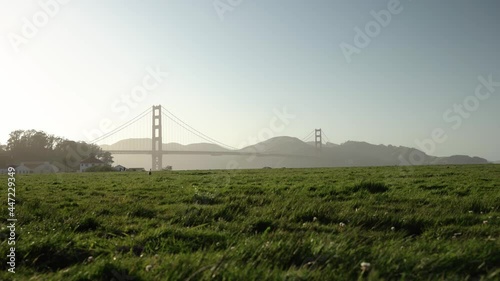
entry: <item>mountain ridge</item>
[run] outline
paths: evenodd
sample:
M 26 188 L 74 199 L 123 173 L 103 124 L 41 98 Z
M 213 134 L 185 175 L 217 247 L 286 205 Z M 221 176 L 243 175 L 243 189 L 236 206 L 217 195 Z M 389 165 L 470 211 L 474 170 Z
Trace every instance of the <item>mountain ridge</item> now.
M 187 156 L 179 155 L 168 155 L 163 162 L 181 169 L 222 169 L 231 168 L 228 163 L 238 163 L 238 168 L 261 168 L 265 166 L 274 167 L 292 167 L 296 168 L 319 167 L 366 166 L 397 166 L 420 165 L 448 165 L 471 164 L 485 164 L 489 163 L 486 159 L 464 155 L 453 155 L 445 157 L 440 157 L 428 155 L 418 149 L 409 147 L 389 145 L 376 145 L 361 141 L 350 141 L 340 144 L 327 143 L 322 145 L 321 150 L 316 149 L 314 142 L 304 142 L 296 137 L 282 136 L 269 139 L 256 144 L 244 147 L 235 151 L 255 153 L 257 155 L 245 156 L 217 156 L 219 157 L 196 155 Z M 205 143 L 199 143 L 184 145 L 176 143 L 163 143 L 162 150 L 179 151 L 212 151 L 217 152 L 232 151 L 215 144 Z M 125 139 L 111 145 L 102 145 L 103 150 L 127 150 L 132 149 L 151 150 L 151 139 L 145 138 L 143 139 Z M 136 166 L 133 159 L 141 159 L 140 163 L 146 167 L 150 166 L 149 156 L 145 155 L 141 158 L 133 155 L 117 155 L 115 155 L 115 163 Z M 290 156 L 273 156 L 259 157 L 256 153 L 280 155 L 279 154 Z

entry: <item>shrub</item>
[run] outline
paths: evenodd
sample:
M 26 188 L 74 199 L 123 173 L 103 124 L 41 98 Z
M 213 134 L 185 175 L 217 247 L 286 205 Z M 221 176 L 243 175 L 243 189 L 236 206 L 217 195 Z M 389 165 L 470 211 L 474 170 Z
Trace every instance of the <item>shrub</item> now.
M 90 217 L 86 217 L 74 228 L 75 232 L 86 232 L 96 230 L 100 225 L 100 223 L 94 218 Z
M 386 192 L 389 188 L 383 183 L 376 182 L 370 181 L 363 181 L 361 182 L 356 184 L 352 189 L 353 192 L 357 192 L 361 190 L 365 190 L 371 193 L 381 193 Z
M 86 169 L 85 168 L 85 172 L 113 172 L 117 171 L 115 170 L 109 165 L 104 165 L 102 166 L 93 166 Z

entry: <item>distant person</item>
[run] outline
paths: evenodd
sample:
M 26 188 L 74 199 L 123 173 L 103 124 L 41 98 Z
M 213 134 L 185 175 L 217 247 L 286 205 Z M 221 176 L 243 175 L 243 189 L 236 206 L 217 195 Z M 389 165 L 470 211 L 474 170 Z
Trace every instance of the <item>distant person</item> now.
M 148 173 L 148 175 L 151 175 L 152 174 L 152 170 L 150 169 Z

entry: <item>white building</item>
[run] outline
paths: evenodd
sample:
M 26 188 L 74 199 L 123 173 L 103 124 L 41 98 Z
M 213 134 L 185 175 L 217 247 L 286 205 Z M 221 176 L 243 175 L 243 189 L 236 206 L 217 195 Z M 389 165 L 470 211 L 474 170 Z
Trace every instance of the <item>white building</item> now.
M 121 165 L 118 165 L 114 167 L 113 166 L 114 170 L 119 171 L 125 171 L 126 169 L 127 168 Z
M 16 171 L 16 174 L 21 174 L 44 173 L 55 173 L 59 172 L 59 169 L 55 166 L 51 164 L 48 162 L 24 162 L 19 165 L 0 166 L 0 174 L 7 174 L 8 172 L 8 168 L 10 167 L 14 167 Z
M 21 164 L 15 167 L 16 171 L 16 174 L 29 174 L 33 173 L 33 168 L 37 167 L 35 166 L 30 165 L 23 163 L 21 163 Z
M 55 173 L 59 172 L 59 169 L 55 166 L 49 163 L 49 162 L 45 162 L 40 164 L 32 170 L 35 173 Z
M 8 174 L 9 171 L 8 170 L 9 167 L 16 167 L 13 165 L 1 165 L 0 168 L 0 174 Z
M 80 172 L 84 172 L 87 169 L 94 166 L 103 166 L 105 163 L 95 157 L 96 156 L 92 154 L 87 158 L 85 159 L 80 162 Z

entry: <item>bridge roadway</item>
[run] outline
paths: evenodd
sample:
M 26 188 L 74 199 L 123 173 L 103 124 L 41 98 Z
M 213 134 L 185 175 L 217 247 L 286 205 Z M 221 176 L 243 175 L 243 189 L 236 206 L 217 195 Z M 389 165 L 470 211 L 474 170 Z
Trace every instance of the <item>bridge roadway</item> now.
M 114 154 L 135 154 L 150 155 L 154 153 L 160 153 L 164 155 L 169 154 L 174 155 L 172 154 L 183 155 L 203 155 L 220 156 L 229 155 L 246 156 L 269 157 L 315 157 L 308 155 L 288 154 L 270 153 L 246 152 L 238 151 L 191 151 L 169 150 L 167 151 L 163 150 L 158 152 L 154 152 L 150 150 L 103 150 Z

